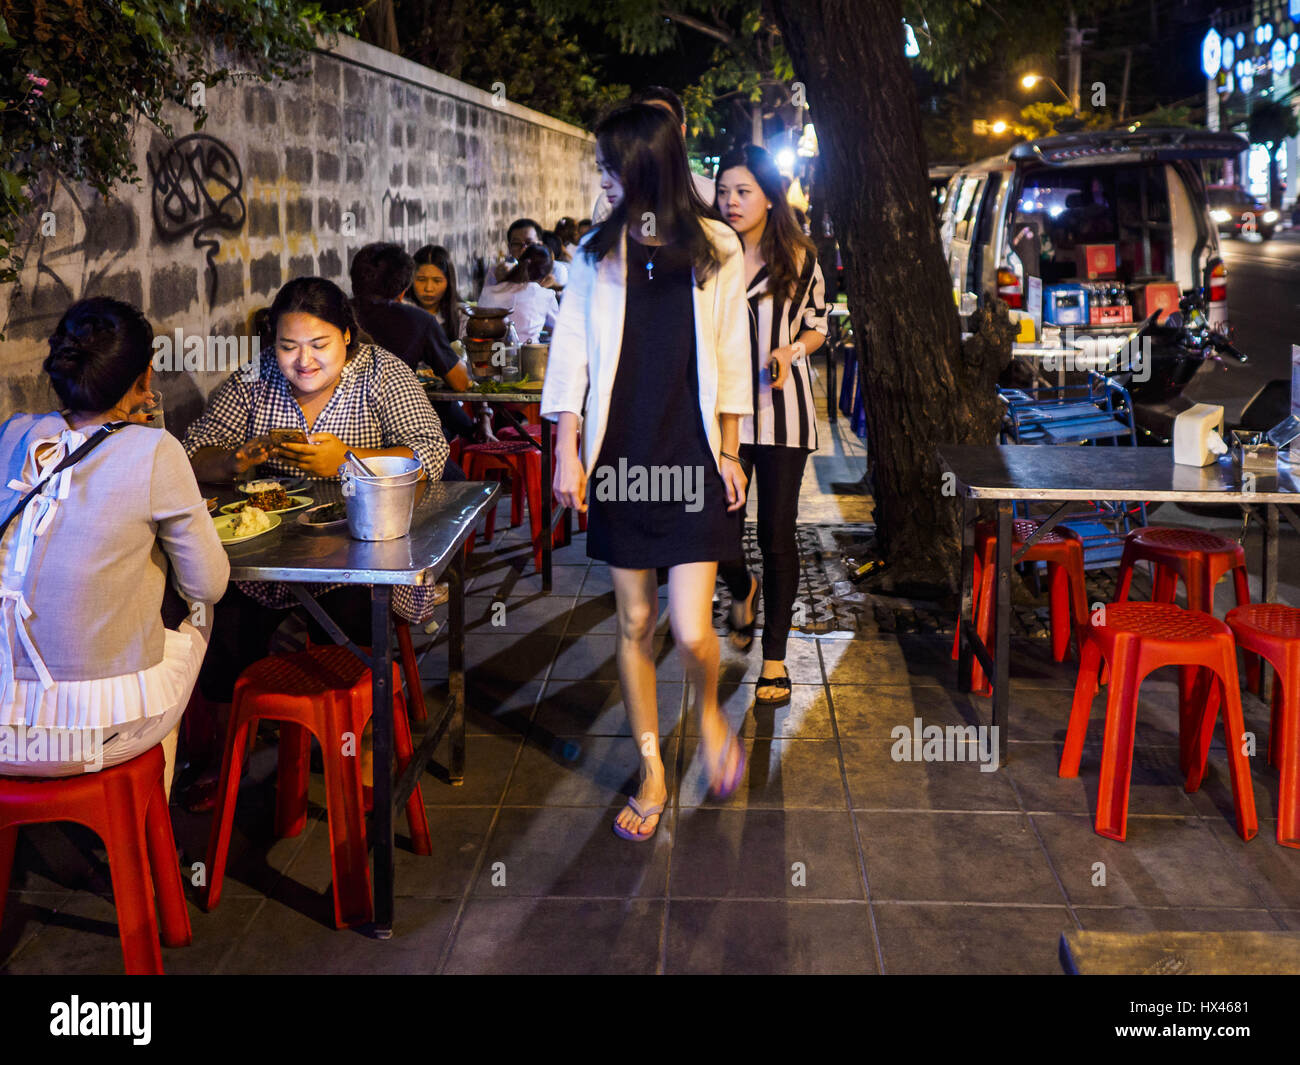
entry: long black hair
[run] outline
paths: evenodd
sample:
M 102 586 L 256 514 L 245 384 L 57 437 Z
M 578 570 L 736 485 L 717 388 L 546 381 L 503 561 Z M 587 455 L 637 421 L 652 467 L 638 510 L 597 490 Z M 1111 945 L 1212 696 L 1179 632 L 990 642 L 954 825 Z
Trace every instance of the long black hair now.
M 529 246 L 519 257 L 517 264 L 506 276 L 504 280 L 509 283 L 539 282 L 552 273 L 554 260 L 551 251 L 545 244 Z
M 298 277 L 285 284 L 277 293 L 267 313 L 266 325 L 272 345 L 277 341 L 279 319 L 286 313 L 306 313 L 324 321 L 337 328 L 348 337 L 347 352 L 349 358 L 355 354 L 361 335 L 352 305 L 341 288 L 330 280 L 319 277 Z
M 48 341 L 49 351 L 43 366 L 61 403 L 71 411 L 101 413 L 112 408 L 151 365 L 154 330 L 138 308 L 107 296 L 78 300 L 66 310 Z
M 713 207 L 700 198 L 692 180 L 680 127 L 663 108 L 646 104 L 628 104 L 615 108 L 596 127 L 597 148 L 606 168 L 618 176 L 623 189 L 623 198 L 583 248 L 590 261 L 598 262 L 621 241 L 630 224 L 649 235 L 648 226 L 653 223 L 653 235 L 660 239 L 684 243 L 694 266 L 697 284 L 701 284 L 717 270 L 720 260 L 702 220 L 715 214 Z
M 772 155 L 764 148 L 751 144 L 735 148 L 721 158 L 717 170 L 719 181 L 726 170 L 741 167 L 748 169 L 772 206 L 759 242 L 760 253 L 768 268 L 768 289 L 778 303 L 792 298 L 802 265 L 809 254 L 815 255 L 815 247 L 799 226 L 788 203 L 783 179 Z
M 425 265 L 431 265 L 438 269 L 446 278 L 446 288 L 436 307 L 436 312 L 447 326 L 449 338 L 452 330 L 457 329 L 457 315 L 463 302 L 458 291 L 456 271 L 449 252 L 445 247 L 436 245 L 424 245 L 414 255 L 415 268 Z

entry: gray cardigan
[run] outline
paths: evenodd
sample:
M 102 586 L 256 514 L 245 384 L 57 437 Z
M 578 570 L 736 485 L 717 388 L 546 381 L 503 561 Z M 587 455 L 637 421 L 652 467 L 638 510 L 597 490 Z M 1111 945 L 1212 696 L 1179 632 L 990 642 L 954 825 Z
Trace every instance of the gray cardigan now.
M 38 652 L 55 681 L 99 679 L 144 670 L 163 661 L 165 635 L 160 613 L 169 559 L 178 591 L 189 601 L 216 602 L 226 590 L 230 565 L 180 442 L 164 431 L 134 424 L 110 436 L 71 469 L 69 496 L 60 502 L 48 530 L 36 538 L 21 590 L 33 612 L 26 624 Z M 0 427 L 0 521 L 9 514 L 25 493 L 7 487 L 11 479 L 21 479 L 29 447 L 35 440 L 56 438 L 68 425 L 59 413 L 14 415 Z M 38 679 L 19 640 L 13 638 L 15 677 Z M 4 536 L 14 543 L 21 519 L 15 519 Z

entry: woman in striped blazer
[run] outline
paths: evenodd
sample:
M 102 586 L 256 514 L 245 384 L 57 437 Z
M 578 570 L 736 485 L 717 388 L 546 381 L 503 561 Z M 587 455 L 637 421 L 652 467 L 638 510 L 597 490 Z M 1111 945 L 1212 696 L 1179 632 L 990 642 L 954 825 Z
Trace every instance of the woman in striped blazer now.
M 743 240 L 754 394 L 754 410 L 742 420 L 740 457 L 758 496 L 758 539 L 763 559 L 762 584 L 749 573 L 739 543 L 735 562 L 720 564 L 719 573 L 734 598 L 730 620 L 734 645 L 745 650 L 751 644 L 760 593 L 767 602 L 762 641 L 763 663 L 756 689 L 756 701 L 777 706 L 790 701 L 791 683 L 784 662 L 798 578 L 796 527 L 800 487 L 808 455 L 818 446 L 809 355 L 824 343 L 827 327 L 824 281 L 812 242 L 802 233 L 784 196 L 782 179 L 771 154 L 752 144 L 730 152 L 720 161 L 716 188 L 718 209 Z

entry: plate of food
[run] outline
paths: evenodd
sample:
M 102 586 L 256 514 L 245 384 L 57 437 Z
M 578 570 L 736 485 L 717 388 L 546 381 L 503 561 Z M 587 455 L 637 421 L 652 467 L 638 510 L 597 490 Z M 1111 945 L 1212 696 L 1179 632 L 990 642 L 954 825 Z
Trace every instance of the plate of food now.
M 208 513 L 212 514 L 216 512 L 218 507 L 219 497 L 208 497 L 203 499 Z
M 249 495 L 280 489 L 292 493 L 306 486 L 307 478 L 300 476 L 279 476 L 261 478 L 239 483 L 235 486 L 238 491 L 244 494 Z
M 255 507 L 248 507 L 236 514 L 223 515 L 213 518 L 221 543 L 228 545 L 240 543 L 272 530 L 280 525 L 282 518 L 277 514 L 268 514 Z
M 279 514 L 291 512 L 310 506 L 314 501 L 310 496 L 289 494 L 278 485 L 271 490 L 249 494 L 247 499 L 225 505 L 220 508 L 221 514 L 230 514 L 237 513 L 249 507 L 255 507 L 269 514 Z
M 342 500 L 314 506 L 298 515 L 297 522 L 301 527 L 310 531 L 334 531 L 346 526 L 346 508 Z

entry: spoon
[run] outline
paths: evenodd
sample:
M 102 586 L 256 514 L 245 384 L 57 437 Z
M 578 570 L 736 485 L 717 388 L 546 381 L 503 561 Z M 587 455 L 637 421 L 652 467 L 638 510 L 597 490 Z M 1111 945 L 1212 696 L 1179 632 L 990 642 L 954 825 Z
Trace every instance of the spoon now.
M 379 476 L 370 469 L 353 451 L 349 449 L 345 453 L 345 457 L 352 463 L 366 476 L 371 478 L 375 478 Z

